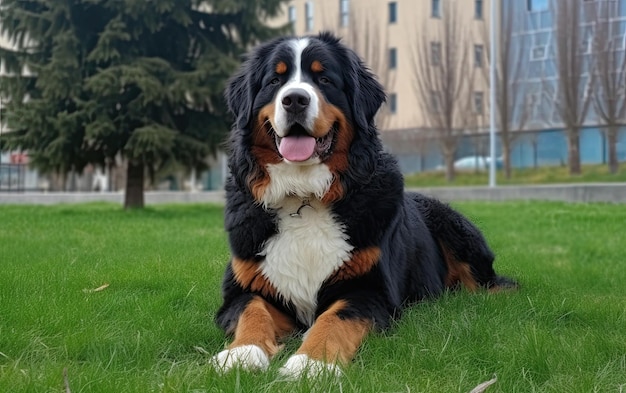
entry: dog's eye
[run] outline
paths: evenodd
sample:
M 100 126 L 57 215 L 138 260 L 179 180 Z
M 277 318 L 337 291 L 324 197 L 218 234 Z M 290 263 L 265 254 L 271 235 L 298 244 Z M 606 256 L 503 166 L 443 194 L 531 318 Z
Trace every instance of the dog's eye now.
M 271 85 L 276 85 L 280 83 L 280 79 L 278 78 L 273 78 L 270 82 Z
M 319 77 L 318 82 L 321 84 L 329 84 L 331 83 L 330 79 L 324 76 L 320 76 L 322 77 Z

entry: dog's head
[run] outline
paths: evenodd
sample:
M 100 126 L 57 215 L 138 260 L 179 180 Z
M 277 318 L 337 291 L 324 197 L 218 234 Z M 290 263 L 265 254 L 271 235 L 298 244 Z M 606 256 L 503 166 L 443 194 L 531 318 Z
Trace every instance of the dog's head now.
M 227 102 L 236 119 L 231 145 L 234 151 L 246 156 L 231 160 L 231 170 L 245 170 L 248 183 L 252 189 L 259 185 L 250 183 L 267 182 L 267 166 L 280 164 L 302 166 L 325 165 L 332 173 L 335 180 L 346 181 L 345 177 L 351 174 L 356 179 L 371 173 L 380 145 L 373 122 L 374 116 L 386 97 L 381 86 L 355 53 L 340 43 L 338 39 L 327 33 L 317 36 L 294 38 L 280 38 L 259 46 L 251 52 L 239 71 L 231 80 L 226 90 Z M 242 169 L 242 158 L 246 161 Z

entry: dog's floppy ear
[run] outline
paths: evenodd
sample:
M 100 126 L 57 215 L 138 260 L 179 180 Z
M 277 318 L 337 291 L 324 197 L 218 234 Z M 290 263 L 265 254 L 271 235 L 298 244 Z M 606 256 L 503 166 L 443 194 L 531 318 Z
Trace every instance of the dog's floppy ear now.
M 348 50 L 351 65 L 350 74 L 354 80 L 351 82 L 354 93 L 351 98 L 351 103 L 354 119 L 360 129 L 365 130 L 372 124 L 374 117 L 381 106 L 386 100 L 386 96 L 383 88 L 374 75 L 353 50 Z
M 235 116 L 235 124 L 238 129 L 245 129 L 248 125 L 251 119 L 252 113 L 253 93 L 249 78 L 250 59 L 246 59 L 242 64 L 238 71 L 228 82 L 224 94 L 229 111 Z
M 228 82 L 224 93 L 229 110 L 234 114 L 236 127 L 242 130 L 247 129 L 250 124 L 254 109 L 254 102 L 256 95 L 261 87 L 262 76 L 265 72 L 268 60 L 274 47 L 279 42 L 287 38 L 281 37 L 269 42 L 263 43 L 252 49 L 244 59 L 239 69 Z

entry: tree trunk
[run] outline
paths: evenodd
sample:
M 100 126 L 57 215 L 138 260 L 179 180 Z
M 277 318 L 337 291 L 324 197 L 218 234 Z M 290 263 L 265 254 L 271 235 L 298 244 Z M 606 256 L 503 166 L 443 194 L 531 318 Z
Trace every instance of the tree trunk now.
M 145 169 L 142 161 L 129 159 L 128 162 L 127 171 L 126 188 L 124 206 L 125 209 L 136 208 L 144 208 L 144 173 Z
M 454 158 L 454 154 L 445 154 L 444 157 L 445 161 L 446 173 L 446 181 L 449 182 L 453 182 L 455 178 Z
M 618 173 L 619 167 L 619 163 L 617 155 L 617 141 L 618 127 L 614 125 L 609 125 L 607 132 L 608 156 L 609 173 L 614 174 Z
M 570 175 L 581 175 L 580 149 L 580 140 L 579 136 L 580 132 L 578 128 L 574 127 L 568 131 L 568 161 L 569 171 Z
M 508 181 L 511 177 L 511 159 L 510 150 L 511 152 L 510 143 L 508 139 L 509 138 L 502 138 L 502 151 L 503 165 L 505 177 Z

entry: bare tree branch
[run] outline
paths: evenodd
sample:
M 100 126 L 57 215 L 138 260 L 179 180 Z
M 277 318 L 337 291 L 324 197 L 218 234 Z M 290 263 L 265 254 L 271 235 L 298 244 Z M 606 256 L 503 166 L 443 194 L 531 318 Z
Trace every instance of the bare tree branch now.
M 422 32 L 416 32 L 417 40 L 412 58 L 415 92 L 428 126 L 436 130 L 445 162 L 447 180 L 452 181 L 455 175 L 454 160 L 459 140 L 467 129 L 467 120 L 473 118 L 472 109 L 472 89 L 475 71 L 473 66 L 469 61 L 470 36 L 465 28 L 465 23 L 460 23 L 457 4 L 449 2 L 442 2 L 442 20 L 433 21 L 433 25 L 422 24 Z
M 596 81 L 594 91 L 592 95 L 593 107 L 598 120 L 606 126 L 605 133 L 608 143 L 608 165 L 610 173 L 617 173 L 619 166 L 617 154 L 617 141 L 619 126 L 626 124 L 625 80 L 626 76 L 626 51 L 624 47 L 624 37 L 619 28 L 622 21 L 611 19 L 617 13 L 617 3 L 611 2 L 599 2 L 587 5 L 587 11 L 593 21 L 593 39 L 588 41 L 592 48 L 592 57 L 591 68 Z
M 553 0 L 551 6 L 555 21 L 555 59 L 557 78 L 554 86 L 556 111 L 566 129 L 568 144 L 568 163 L 570 175 L 581 175 L 580 154 L 580 130 L 586 119 L 591 103 L 591 93 L 594 80 L 594 76 L 589 67 L 590 55 L 585 53 L 583 46 L 584 29 L 586 10 L 577 2 Z
M 527 104 L 528 94 L 527 83 L 519 83 L 523 78 L 524 65 L 523 56 L 528 54 L 528 46 L 525 37 L 521 36 L 515 37 L 516 10 L 512 5 L 502 7 L 500 11 L 498 43 L 498 54 L 495 62 L 496 86 L 496 101 L 492 107 L 496 112 L 496 127 L 498 131 L 501 143 L 504 172 L 507 179 L 511 178 L 511 151 L 514 143 L 520 132 L 525 129 L 530 116 L 530 110 Z M 491 55 L 490 48 L 487 44 L 486 48 L 489 66 L 483 68 L 483 77 L 488 85 L 491 63 Z M 489 42 L 489 31 L 486 25 L 480 30 L 482 42 Z

